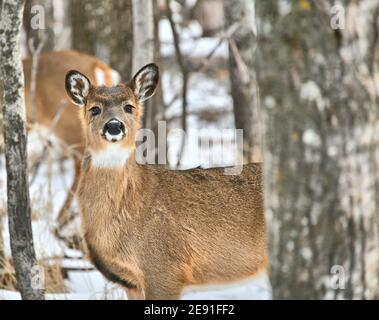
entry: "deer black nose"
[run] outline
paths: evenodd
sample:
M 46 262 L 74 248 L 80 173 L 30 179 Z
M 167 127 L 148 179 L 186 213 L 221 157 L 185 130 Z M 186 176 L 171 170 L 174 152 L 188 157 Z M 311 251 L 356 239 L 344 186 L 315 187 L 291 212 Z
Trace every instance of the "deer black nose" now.
M 105 124 L 104 128 L 104 132 L 110 134 L 110 135 L 114 135 L 116 136 L 124 132 L 124 127 L 123 123 L 115 119 L 112 119 Z

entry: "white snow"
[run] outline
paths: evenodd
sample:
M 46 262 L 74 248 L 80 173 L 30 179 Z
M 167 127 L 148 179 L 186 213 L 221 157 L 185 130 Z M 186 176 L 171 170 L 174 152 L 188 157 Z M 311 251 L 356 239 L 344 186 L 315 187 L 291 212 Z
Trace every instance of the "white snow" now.
M 300 93 L 300 97 L 305 100 L 314 101 L 315 101 L 321 97 L 321 94 L 320 89 L 317 84 L 313 81 L 307 81 L 302 85 Z
M 189 287 L 184 290 L 182 298 L 184 300 L 203 300 L 207 299 L 212 300 L 249 300 L 253 299 L 260 300 L 267 300 L 271 299 L 272 295 L 271 289 L 268 278 L 266 274 L 262 274 L 252 279 L 234 283 L 222 285 L 213 285 L 198 287 Z
M 186 27 L 177 31 L 180 35 L 180 47 L 183 54 L 195 57 L 206 57 L 219 43 L 219 38 L 201 37 L 202 31 L 201 27 L 197 21 L 193 21 Z M 173 56 L 175 52 L 173 41 L 172 31 L 168 19 L 162 19 L 159 23 L 159 32 L 161 43 L 160 52 L 163 57 Z M 213 55 L 215 57 L 228 57 L 228 46 L 225 40 L 217 49 Z M 178 23 L 175 27 L 179 28 Z

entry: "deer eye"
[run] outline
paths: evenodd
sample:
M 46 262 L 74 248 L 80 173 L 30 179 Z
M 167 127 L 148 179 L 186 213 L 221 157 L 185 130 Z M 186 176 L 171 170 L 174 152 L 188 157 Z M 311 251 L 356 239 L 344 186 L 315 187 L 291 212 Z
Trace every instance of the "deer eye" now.
M 123 107 L 124 112 L 129 113 L 133 113 L 133 109 L 134 107 L 132 105 L 128 104 Z
M 92 116 L 96 116 L 100 114 L 101 113 L 101 109 L 99 107 L 95 106 L 96 107 L 92 107 L 92 108 L 88 110 L 90 111 Z

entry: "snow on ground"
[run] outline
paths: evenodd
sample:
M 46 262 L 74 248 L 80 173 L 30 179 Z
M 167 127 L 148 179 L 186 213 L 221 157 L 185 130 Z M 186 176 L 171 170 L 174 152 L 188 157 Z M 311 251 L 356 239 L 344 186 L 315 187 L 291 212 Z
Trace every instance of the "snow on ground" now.
M 190 287 L 185 289 L 181 298 L 183 300 L 248 300 L 252 299 L 261 300 L 266 300 L 271 299 L 272 295 L 271 288 L 266 275 L 263 275 L 247 282 L 221 286 L 217 285 L 198 287 Z M 69 276 L 70 293 L 66 294 L 46 294 L 46 299 L 51 300 L 94 300 L 115 299 L 119 300 L 123 299 L 127 299 L 125 292 L 116 285 L 106 282 L 99 272 L 94 271 L 88 272 L 71 272 Z M 0 300 L 19 300 L 21 295 L 17 292 L 6 290 L 0 290 Z
M 180 46 L 183 54 L 199 57 L 204 57 L 208 55 L 212 49 L 218 46 L 219 40 L 218 38 L 205 37 L 201 37 L 202 31 L 200 24 L 196 21 L 191 21 L 188 26 L 181 28 L 177 23 L 176 27 L 179 28 L 178 32 L 180 36 Z M 173 43 L 172 31 L 168 19 L 161 19 L 159 23 L 159 32 L 161 43 L 161 47 L 160 51 L 162 56 L 166 57 L 175 55 L 175 51 Z M 228 53 L 228 47 L 227 42 L 223 42 L 216 50 L 213 56 L 216 57 L 227 57 Z

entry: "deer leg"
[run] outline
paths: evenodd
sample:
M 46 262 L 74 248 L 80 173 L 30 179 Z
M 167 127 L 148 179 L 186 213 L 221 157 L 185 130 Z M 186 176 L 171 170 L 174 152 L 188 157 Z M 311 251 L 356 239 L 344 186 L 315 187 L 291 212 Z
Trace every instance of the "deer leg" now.
M 129 300 L 143 300 L 144 298 L 143 290 L 139 288 L 135 288 L 137 289 L 127 289 L 127 295 Z
M 59 228 L 63 227 L 73 219 L 73 214 L 71 214 L 70 209 L 78 184 L 80 175 L 80 160 L 76 159 L 75 159 L 75 173 L 74 180 L 71 187 L 69 192 L 68 193 L 64 204 L 60 211 L 58 216 L 58 220 Z
M 182 289 L 182 284 L 178 281 L 172 277 L 166 276 L 167 277 L 162 277 L 158 279 L 147 281 L 147 285 L 145 291 L 145 300 L 176 300 L 180 298 Z

